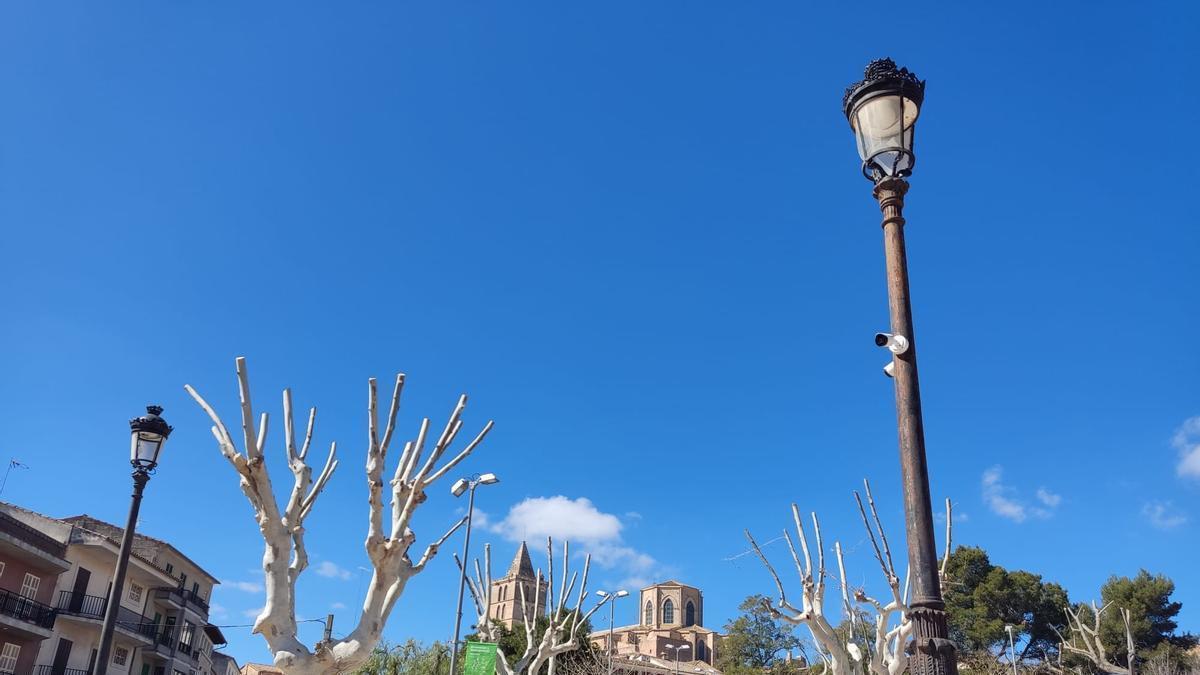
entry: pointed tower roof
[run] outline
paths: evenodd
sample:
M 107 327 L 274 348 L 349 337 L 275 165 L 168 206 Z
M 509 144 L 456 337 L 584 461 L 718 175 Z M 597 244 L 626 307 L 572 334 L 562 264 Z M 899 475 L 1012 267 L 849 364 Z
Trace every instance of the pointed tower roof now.
M 515 577 L 534 578 L 535 574 L 526 543 L 522 541 L 507 573 L 507 577 Z

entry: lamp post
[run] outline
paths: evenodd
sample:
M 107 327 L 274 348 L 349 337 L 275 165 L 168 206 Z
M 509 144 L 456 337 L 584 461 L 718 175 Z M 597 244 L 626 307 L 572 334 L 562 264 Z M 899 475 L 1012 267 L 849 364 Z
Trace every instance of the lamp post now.
M 679 668 L 680 652 L 691 649 L 691 644 L 683 644 L 681 645 L 666 645 L 666 649 L 673 651 L 675 656 L 675 675 L 679 675 Z
M 457 595 L 456 616 L 452 642 L 450 646 L 450 666 L 449 675 L 455 675 L 457 658 L 457 647 L 459 642 L 464 588 L 473 515 L 473 507 L 476 488 L 480 485 L 488 485 L 497 483 L 499 479 L 494 473 L 476 474 L 470 478 L 461 478 L 451 486 L 451 492 L 456 497 L 461 496 L 464 491 L 469 491 L 468 508 L 465 518 L 466 522 L 461 569 Z
M 608 639 L 608 675 L 612 675 L 613 671 L 613 658 L 615 649 L 614 644 L 614 622 L 615 600 L 630 595 L 626 590 L 621 590 L 611 593 L 599 590 L 595 593 L 601 597 L 609 600 L 610 612 L 610 627 Z
M 127 523 L 122 537 L 115 571 L 106 605 L 96 662 L 96 675 L 106 675 L 116 621 L 118 616 L 126 573 L 144 488 L 156 466 L 163 446 L 173 428 L 160 416 L 164 408 L 154 405 L 146 406 L 147 414 L 130 420 L 131 436 L 131 464 L 134 468 L 132 475 L 134 487 Z
M 903 201 L 915 160 L 913 149 L 914 127 L 923 101 L 925 82 L 890 59 L 879 59 L 866 66 L 864 79 L 848 87 L 843 98 L 843 110 L 856 137 L 863 175 L 874 183 L 873 193 L 881 208 L 888 289 L 891 333 L 876 334 L 876 345 L 888 348 L 892 357 L 884 370 L 894 380 L 909 565 L 913 576 L 913 591 L 908 613 L 915 627 L 913 675 L 957 675 L 955 648 L 948 635 L 945 606 L 940 590 L 926 458 L 904 238 Z
M 1010 624 L 1006 624 L 1005 629 L 1008 635 L 1010 644 L 1010 659 L 1013 671 L 1013 675 L 1018 675 L 1015 653 L 1014 626 Z

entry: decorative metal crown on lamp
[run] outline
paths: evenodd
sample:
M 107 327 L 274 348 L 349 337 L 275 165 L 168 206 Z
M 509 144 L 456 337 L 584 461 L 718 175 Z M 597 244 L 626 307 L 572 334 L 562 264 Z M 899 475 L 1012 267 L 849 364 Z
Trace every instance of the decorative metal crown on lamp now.
M 906 177 L 911 175 L 915 160 L 913 149 L 914 126 L 924 99 L 925 82 L 906 68 L 898 67 L 889 57 L 870 62 L 864 71 L 864 79 L 847 88 L 843 100 L 843 111 L 855 133 L 864 176 L 876 183 L 888 177 Z
M 173 429 L 160 415 L 164 411 L 161 406 L 151 405 L 146 407 L 147 414 L 130 420 L 131 436 L 131 464 L 139 471 L 150 471 L 155 468 L 163 445 Z

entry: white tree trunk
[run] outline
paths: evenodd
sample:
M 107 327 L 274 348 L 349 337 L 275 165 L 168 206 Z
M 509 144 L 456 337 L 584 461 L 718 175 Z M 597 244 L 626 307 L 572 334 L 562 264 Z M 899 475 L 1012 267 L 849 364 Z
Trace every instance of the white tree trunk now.
M 274 656 L 274 664 L 289 675 L 331 675 L 356 668 L 369 657 L 396 602 L 411 577 L 421 572 L 447 538 L 465 522 L 465 517 L 427 547 L 418 562 L 412 563 L 408 553 L 416 538 L 409 525 L 415 511 L 425 500 L 425 489 L 472 452 L 492 428 L 490 420 L 473 441 L 439 469 L 433 470 L 459 432 L 467 396 L 462 395 L 426 461 L 417 468 L 425 448 L 429 419 L 423 419 L 416 439 L 406 442 L 392 481 L 392 515 L 388 537 L 383 532 L 382 474 L 395 426 L 405 375 L 397 375 L 383 438 L 378 438 L 376 379 L 369 379 L 367 473 L 369 496 L 368 536 L 364 545 L 374 571 L 357 625 L 348 636 L 328 643 L 321 641 L 311 650 L 297 639 L 295 583 L 308 564 L 304 538 L 304 521 L 338 464 L 334 442 L 323 468 L 315 481 L 306 460 L 312 438 L 316 409 L 311 408 L 302 447 L 296 449 L 290 389 L 283 392 L 284 444 L 294 483 L 285 509 L 279 510 L 264 457 L 269 416 L 264 412 L 255 428 L 245 358 L 237 357 L 236 368 L 239 387 L 244 453 L 239 451 L 225 424 L 203 397 L 188 384 L 184 387 L 213 421 L 212 432 L 222 452 L 239 475 L 241 488 L 251 505 L 265 544 L 263 562 L 266 602 L 251 631 L 262 635 Z
M 1076 654 L 1086 659 L 1098 670 L 1116 675 L 1134 675 L 1135 649 L 1131 626 L 1131 612 L 1123 608 L 1118 609 L 1124 623 L 1128 654 L 1128 667 L 1122 667 L 1110 659 L 1100 637 L 1102 616 L 1112 603 L 1100 607 L 1093 601 L 1091 605 L 1093 621 L 1090 626 L 1082 619 L 1082 607 L 1073 610 L 1070 606 L 1065 608 L 1068 621 L 1069 641 L 1054 627 L 1060 639 L 1060 651 Z
M 815 513 L 811 514 L 818 566 L 814 570 L 806 533 L 798 507 L 792 504 L 792 515 L 801 552 L 798 556 L 790 534 L 785 530 L 783 535 L 802 583 L 800 608 L 795 607 L 788 599 L 782 581 L 748 530 L 745 535 L 771 575 L 779 592 L 776 604 L 764 600 L 764 606 L 775 619 L 808 627 L 827 672 L 835 675 L 902 675 L 908 664 L 907 646 L 913 634 L 913 626 L 907 615 L 907 581 L 902 592 L 887 539 L 877 512 L 869 484 L 863 481 L 871 519 L 858 492 L 854 493 L 862 520 L 891 594 L 890 601 L 882 602 L 866 595 L 862 589 L 851 590 L 847 583 L 841 545 L 836 541 L 833 548 L 838 568 L 843 614 L 850 622 L 852 630 L 858 624 L 850 600 L 873 610 L 873 629 L 871 642 L 843 641 L 826 615 L 824 603 L 826 571 L 823 545 L 818 518 Z M 949 546 L 951 507 L 947 499 L 947 545 L 942 570 L 949 555 Z

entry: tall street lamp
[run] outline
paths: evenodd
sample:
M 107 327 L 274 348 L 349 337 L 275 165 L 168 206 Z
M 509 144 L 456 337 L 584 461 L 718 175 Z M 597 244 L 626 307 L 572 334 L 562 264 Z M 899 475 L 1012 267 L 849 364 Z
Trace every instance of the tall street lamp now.
M 909 563 L 913 576 L 912 599 L 908 608 L 915 630 L 914 675 L 957 675 L 955 648 L 948 636 L 945 606 L 940 590 L 926 458 L 904 237 L 903 200 L 916 159 L 913 150 L 914 128 L 924 96 L 925 82 L 887 58 L 868 63 L 863 80 L 846 88 L 842 108 L 856 137 L 863 175 L 874 183 L 873 193 L 881 208 L 888 289 L 891 333 L 879 333 L 875 343 L 890 350 L 892 358 L 884 370 L 894 381 Z
M 614 640 L 614 620 L 615 600 L 630 595 L 626 590 L 621 590 L 611 593 L 599 590 L 595 592 L 600 597 L 612 600 L 609 602 L 610 610 L 610 627 L 608 639 L 608 675 L 612 675 L 613 671 L 613 658 L 615 649 Z
M 461 478 L 451 486 L 451 492 L 456 497 L 461 496 L 465 491 L 469 491 L 469 496 L 467 512 L 465 518 L 466 522 L 460 578 L 458 588 L 456 614 L 452 642 L 450 646 L 450 666 L 449 675 L 454 675 L 456 666 L 462 616 L 462 609 L 465 580 L 473 515 L 473 507 L 476 488 L 480 485 L 490 485 L 500 481 L 494 473 L 486 473 L 467 478 Z
M 163 410 L 161 406 L 151 405 L 146 407 L 147 414 L 130 420 L 131 436 L 131 460 L 134 489 L 128 518 L 121 542 L 115 571 L 106 605 L 96 662 L 96 675 L 106 675 L 116 621 L 118 616 L 124 583 L 144 488 L 157 464 L 162 448 L 173 428 L 160 416 Z
M 684 644 L 680 645 L 666 645 L 666 649 L 674 651 L 675 661 L 675 675 L 679 675 L 679 669 L 680 653 L 685 650 L 691 650 L 691 644 Z

